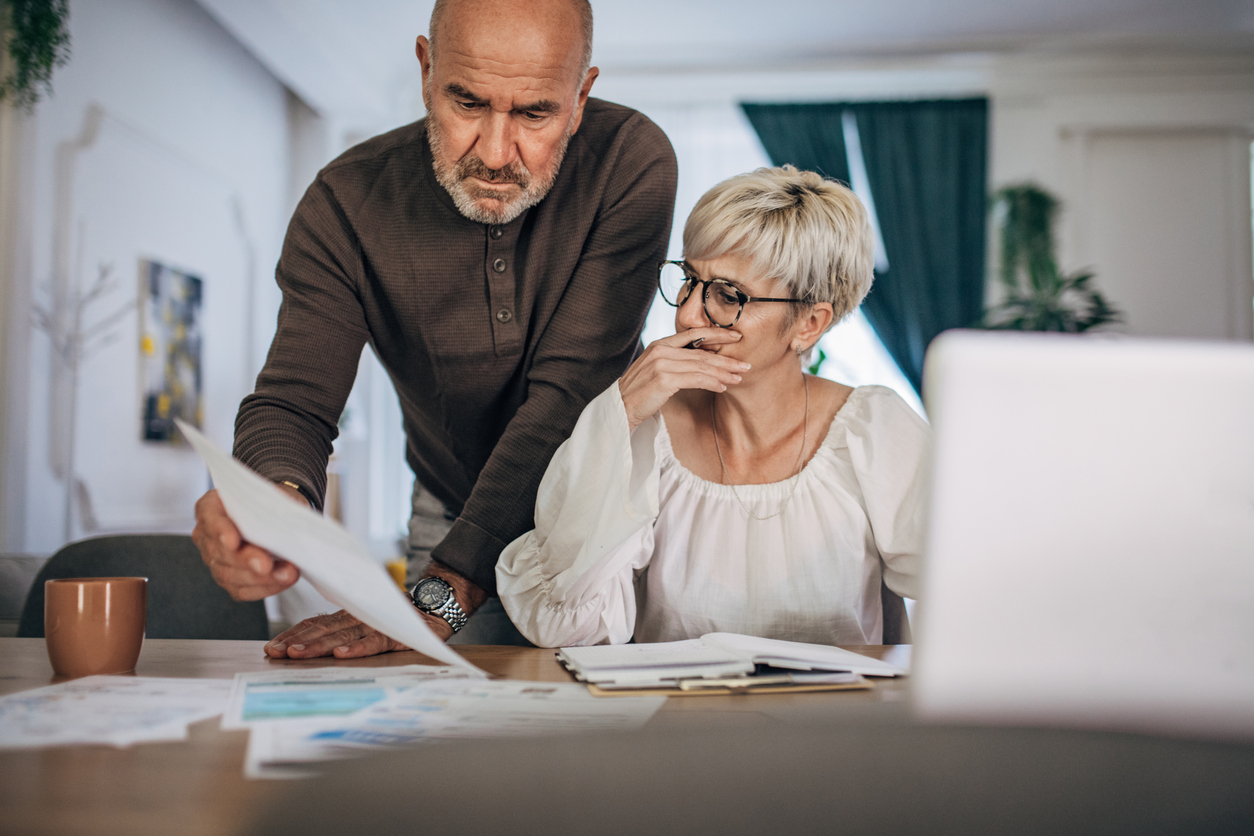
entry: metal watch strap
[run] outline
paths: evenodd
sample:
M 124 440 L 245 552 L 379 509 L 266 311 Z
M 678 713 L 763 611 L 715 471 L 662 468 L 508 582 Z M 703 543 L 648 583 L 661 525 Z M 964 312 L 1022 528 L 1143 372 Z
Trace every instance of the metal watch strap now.
M 449 624 L 454 634 L 460 631 L 468 621 L 468 617 L 457 601 L 450 587 L 450 595 L 447 601 L 437 609 L 430 611 L 435 615 L 439 616 Z

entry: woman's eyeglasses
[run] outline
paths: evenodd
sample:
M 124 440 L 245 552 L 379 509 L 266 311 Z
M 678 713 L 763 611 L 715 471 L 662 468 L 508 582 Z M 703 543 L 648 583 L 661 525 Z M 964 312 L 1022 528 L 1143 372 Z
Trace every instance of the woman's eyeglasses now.
M 696 276 L 691 267 L 682 261 L 667 261 L 660 264 L 658 283 L 664 301 L 677 308 L 683 306 L 697 285 L 703 286 L 703 305 L 707 318 L 715 325 L 722 328 L 730 328 L 737 323 L 746 304 L 756 302 L 781 302 L 804 303 L 804 300 L 760 297 L 751 297 L 729 282 L 719 279 L 703 280 Z

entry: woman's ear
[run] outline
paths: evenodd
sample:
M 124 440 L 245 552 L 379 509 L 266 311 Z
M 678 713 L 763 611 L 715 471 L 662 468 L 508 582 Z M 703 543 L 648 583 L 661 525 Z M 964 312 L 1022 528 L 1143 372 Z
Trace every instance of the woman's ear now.
M 834 316 L 834 309 L 830 303 L 820 302 L 812 306 L 809 310 L 798 317 L 796 321 L 792 343 L 799 343 L 804 350 L 814 345 L 833 322 Z

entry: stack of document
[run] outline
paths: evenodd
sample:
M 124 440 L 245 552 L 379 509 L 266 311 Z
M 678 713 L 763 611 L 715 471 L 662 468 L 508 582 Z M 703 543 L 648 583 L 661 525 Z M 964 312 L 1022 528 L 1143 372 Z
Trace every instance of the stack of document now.
M 58 745 L 99 744 L 123 747 L 142 742 L 176 741 L 186 739 L 189 724 L 220 715 L 226 706 L 232 685 L 230 680 L 194 679 L 97 675 L 46 687 L 16 693 L 0 698 L 0 748 L 27 748 Z
M 828 690 L 853 687 L 869 687 L 862 676 L 891 677 L 907 673 L 903 668 L 835 647 L 768 639 L 729 633 L 711 633 L 696 639 L 675 642 L 562 648 L 557 657 L 579 679 L 594 686 L 594 693 L 648 689 L 675 689 L 686 692 L 739 688 L 757 691 L 767 688 L 783 690 Z
M 325 668 L 286 674 L 238 674 L 223 727 L 251 729 L 244 772 L 250 778 L 292 778 L 316 774 L 316 763 L 361 755 L 365 752 L 452 738 L 525 736 L 594 731 L 615 731 L 639 728 L 660 708 L 664 700 L 655 696 L 608 702 L 594 698 L 581 686 L 571 683 L 491 681 L 455 669 L 414 666 L 402 668 Z

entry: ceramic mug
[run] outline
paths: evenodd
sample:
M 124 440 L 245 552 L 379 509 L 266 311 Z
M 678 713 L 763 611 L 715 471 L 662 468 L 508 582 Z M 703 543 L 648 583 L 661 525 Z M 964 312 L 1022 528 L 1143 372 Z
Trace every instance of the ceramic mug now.
M 57 675 L 71 677 L 129 672 L 134 670 L 141 650 L 146 621 L 146 577 L 106 577 L 58 579 L 45 581 L 45 632 L 47 651 L 54 671 Z

